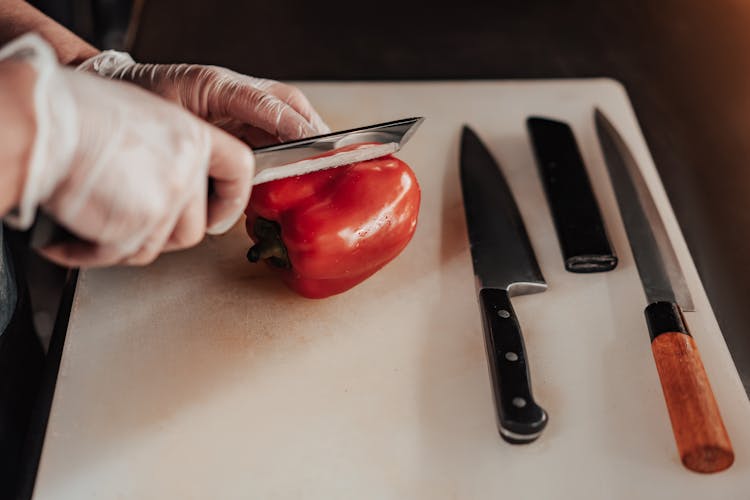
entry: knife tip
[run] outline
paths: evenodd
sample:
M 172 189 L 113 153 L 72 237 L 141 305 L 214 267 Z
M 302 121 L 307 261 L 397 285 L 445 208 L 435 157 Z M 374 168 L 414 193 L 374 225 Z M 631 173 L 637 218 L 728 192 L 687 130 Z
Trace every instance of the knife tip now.
M 463 124 L 462 129 L 462 137 L 466 138 L 467 137 L 478 137 L 475 131 L 467 124 Z
M 463 124 L 462 128 L 461 139 L 461 149 L 463 150 L 468 142 L 473 142 L 477 141 L 481 142 L 476 132 L 467 124 Z

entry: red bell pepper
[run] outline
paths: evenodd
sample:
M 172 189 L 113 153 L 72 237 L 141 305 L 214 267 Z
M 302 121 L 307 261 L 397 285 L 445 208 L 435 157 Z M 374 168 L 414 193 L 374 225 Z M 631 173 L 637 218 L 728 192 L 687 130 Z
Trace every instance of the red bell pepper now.
M 279 272 L 288 286 L 305 297 L 322 298 L 343 292 L 366 279 L 398 255 L 407 245 L 415 232 L 420 202 L 420 190 L 415 175 L 406 163 L 390 155 L 376 159 L 261 184 L 254 188 L 246 212 L 246 228 L 255 245 L 247 252 L 250 262 L 264 260 Z M 356 145 L 341 149 L 329 154 L 363 146 Z

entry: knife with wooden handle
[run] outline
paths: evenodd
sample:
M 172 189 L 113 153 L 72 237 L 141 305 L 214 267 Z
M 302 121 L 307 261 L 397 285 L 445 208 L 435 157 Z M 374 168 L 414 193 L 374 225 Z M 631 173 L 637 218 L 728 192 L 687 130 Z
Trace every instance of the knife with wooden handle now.
M 601 111 L 597 109 L 595 113 L 596 128 L 636 265 L 649 304 L 645 310 L 652 348 L 678 450 L 684 467 L 697 472 L 708 473 L 720 471 L 732 466 L 734 453 L 696 344 L 687 327 L 682 312 L 693 310 L 693 302 L 683 274 L 661 218 L 636 161 L 620 134 Z

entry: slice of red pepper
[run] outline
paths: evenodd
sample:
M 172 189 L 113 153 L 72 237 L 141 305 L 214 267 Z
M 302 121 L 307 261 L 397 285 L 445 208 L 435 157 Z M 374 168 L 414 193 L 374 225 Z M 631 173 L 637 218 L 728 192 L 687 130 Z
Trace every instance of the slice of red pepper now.
M 250 261 L 264 260 L 278 271 L 287 285 L 301 295 L 311 298 L 322 298 L 343 292 L 363 281 L 397 256 L 410 241 L 416 228 L 420 202 L 420 189 L 414 173 L 405 162 L 390 155 L 376 159 L 261 184 L 254 188 L 246 212 L 246 228 L 255 244 L 247 254 Z M 330 154 L 366 146 L 360 144 L 338 149 Z

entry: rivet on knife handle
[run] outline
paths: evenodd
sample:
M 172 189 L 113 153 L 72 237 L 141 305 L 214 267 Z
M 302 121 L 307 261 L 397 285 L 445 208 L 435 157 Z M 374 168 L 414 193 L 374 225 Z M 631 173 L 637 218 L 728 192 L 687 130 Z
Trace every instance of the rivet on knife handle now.
M 706 473 L 717 472 L 732 466 L 734 458 L 732 447 L 696 345 L 685 324 L 678 305 L 668 302 L 654 302 L 646 308 L 645 313 L 652 340 L 651 344 L 679 454 L 682 462 L 689 470 Z
M 532 442 L 540 435 L 547 423 L 547 415 L 544 409 L 537 405 L 532 396 L 526 353 L 520 327 L 510 301 L 507 291 L 499 289 L 482 289 L 479 294 L 483 315 L 484 334 L 499 431 L 503 439 L 513 444 L 520 444 Z

